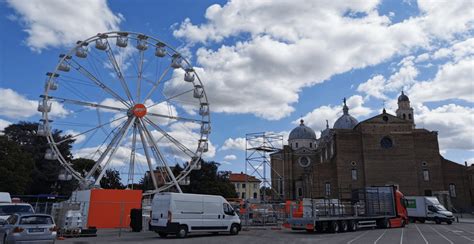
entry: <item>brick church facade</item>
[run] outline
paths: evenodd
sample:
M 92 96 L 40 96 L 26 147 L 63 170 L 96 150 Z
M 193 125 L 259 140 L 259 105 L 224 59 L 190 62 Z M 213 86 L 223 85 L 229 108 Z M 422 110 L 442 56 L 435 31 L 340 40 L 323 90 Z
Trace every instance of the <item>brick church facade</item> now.
M 272 187 L 285 199 L 314 198 L 350 198 L 351 189 L 356 189 L 366 186 L 397 185 L 404 194 L 410 196 L 416 195 L 437 196 L 446 207 L 460 211 L 472 210 L 472 198 L 473 190 L 470 183 L 468 167 L 443 158 L 439 153 L 438 136 L 437 132 L 415 127 L 413 110 L 410 106 L 409 98 L 402 92 L 398 99 L 398 108 L 395 115 L 388 114 L 385 110 L 380 114 L 359 123 L 350 113 L 344 100 L 343 114 L 334 124 L 333 128 L 326 128 L 318 139 L 312 129 L 304 125 L 304 121 L 290 133 L 288 143 L 282 150 L 271 155 L 272 178 Z

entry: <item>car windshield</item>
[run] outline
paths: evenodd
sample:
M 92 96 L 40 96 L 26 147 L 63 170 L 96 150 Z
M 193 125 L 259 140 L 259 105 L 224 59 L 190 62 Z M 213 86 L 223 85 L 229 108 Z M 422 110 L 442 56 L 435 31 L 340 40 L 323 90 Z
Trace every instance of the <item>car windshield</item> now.
M 0 215 L 10 215 L 16 213 L 34 213 L 32 207 L 27 205 L 3 205 L 5 206 L 0 206 Z
M 48 224 L 53 224 L 52 218 L 48 216 L 24 216 L 26 217 L 21 217 L 19 224 L 27 225 L 31 225 Z
M 445 207 L 441 205 L 435 205 L 435 208 L 440 211 L 447 211 Z

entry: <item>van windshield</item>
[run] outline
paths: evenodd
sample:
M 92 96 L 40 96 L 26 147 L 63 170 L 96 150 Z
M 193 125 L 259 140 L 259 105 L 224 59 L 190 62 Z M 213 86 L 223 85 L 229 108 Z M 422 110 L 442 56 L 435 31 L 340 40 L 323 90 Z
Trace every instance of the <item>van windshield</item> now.
M 17 213 L 34 213 L 34 212 L 31 206 L 25 205 L 2 205 L 4 206 L 0 206 L 0 215 L 9 215 Z
M 434 205 L 437 210 L 440 211 L 447 211 L 447 209 L 442 205 Z

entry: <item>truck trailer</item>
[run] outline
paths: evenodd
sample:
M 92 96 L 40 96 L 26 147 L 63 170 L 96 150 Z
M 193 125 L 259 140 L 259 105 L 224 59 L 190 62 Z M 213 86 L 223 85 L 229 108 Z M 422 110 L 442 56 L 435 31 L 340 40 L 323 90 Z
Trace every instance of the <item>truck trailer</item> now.
M 422 223 L 426 221 L 433 221 L 437 224 L 441 224 L 442 222 L 446 222 L 447 224 L 451 224 L 454 222 L 454 218 L 453 213 L 447 210 L 439 201 L 437 197 L 419 196 L 406 196 L 407 205 L 406 203 L 409 220 L 412 222 L 418 221 Z
M 286 222 L 283 226 L 294 230 L 305 230 L 308 232 L 329 232 L 333 233 L 351 231 L 355 231 L 360 228 L 376 227 L 381 228 L 387 228 L 404 227 L 408 222 L 408 217 L 405 202 L 404 195 L 393 186 L 378 186 L 353 190 L 351 193 L 352 198 L 343 200 L 339 199 L 304 199 L 298 202 L 290 202 L 287 208 L 289 212 L 289 216 Z

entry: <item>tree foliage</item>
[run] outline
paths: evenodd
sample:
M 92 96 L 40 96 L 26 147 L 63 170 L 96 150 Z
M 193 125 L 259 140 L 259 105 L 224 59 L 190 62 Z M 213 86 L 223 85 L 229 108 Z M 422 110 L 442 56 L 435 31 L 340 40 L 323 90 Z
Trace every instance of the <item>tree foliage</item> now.
M 31 181 L 30 176 L 34 163 L 31 154 L 23 151 L 20 146 L 14 141 L 10 140 L 5 136 L 0 136 L 0 192 L 8 192 L 16 195 L 25 193 L 30 182 Z
M 100 182 L 100 186 L 105 189 L 123 189 L 126 187 L 121 183 L 121 179 L 119 171 L 114 169 L 107 169 L 104 176 L 101 180 Z

